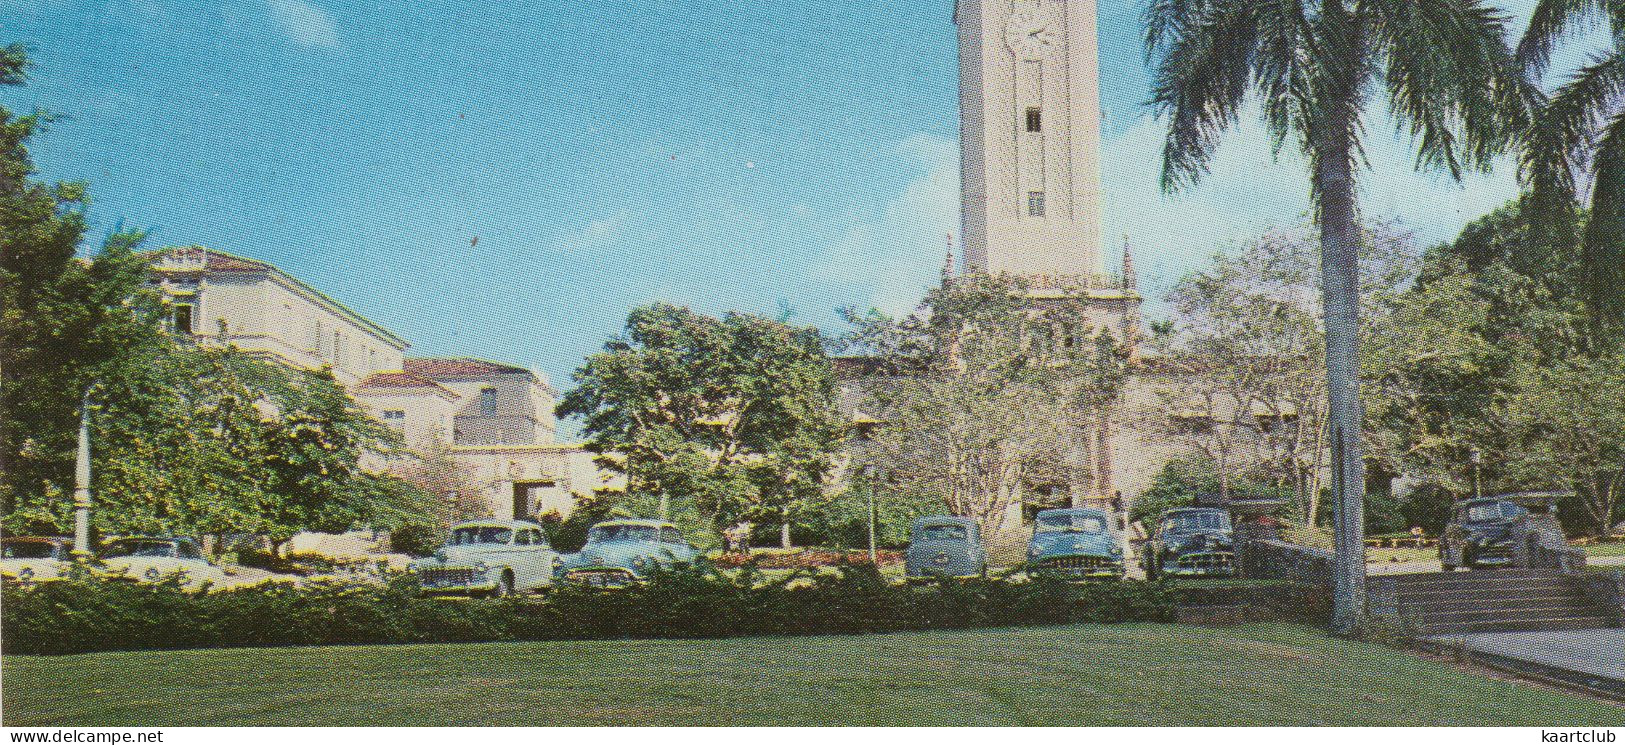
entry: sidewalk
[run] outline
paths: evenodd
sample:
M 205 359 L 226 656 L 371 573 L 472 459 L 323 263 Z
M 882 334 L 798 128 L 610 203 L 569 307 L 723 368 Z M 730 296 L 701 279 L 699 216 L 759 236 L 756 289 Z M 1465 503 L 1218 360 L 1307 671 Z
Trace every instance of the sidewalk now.
M 1625 629 L 1606 628 L 1586 630 L 1453 634 L 1430 637 L 1426 640 L 1442 651 L 1458 648 L 1467 650 L 1474 659 L 1487 664 L 1587 688 L 1613 697 L 1625 699 Z

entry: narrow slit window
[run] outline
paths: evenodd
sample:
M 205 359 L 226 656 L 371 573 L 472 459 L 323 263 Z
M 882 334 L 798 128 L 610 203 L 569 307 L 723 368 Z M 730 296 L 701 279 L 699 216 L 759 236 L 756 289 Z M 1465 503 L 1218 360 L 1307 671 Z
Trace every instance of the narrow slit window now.
M 1028 192 L 1027 198 L 1028 214 L 1033 217 L 1041 217 L 1045 215 L 1045 203 L 1044 192 L 1038 191 Z
M 1040 132 L 1042 122 L 1041 109 L 1037 107 L 1028 107 L 1025 112 L 1025 128 L 1027 132 Z

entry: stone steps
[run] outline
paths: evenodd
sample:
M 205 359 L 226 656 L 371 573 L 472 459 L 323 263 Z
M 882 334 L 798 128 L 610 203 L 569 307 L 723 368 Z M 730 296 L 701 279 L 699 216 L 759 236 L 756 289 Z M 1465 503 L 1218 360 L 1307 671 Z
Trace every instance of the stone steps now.
M 1589 629 L 1611 626 L 1612 615 L 1589 599 L 1575 579 L 1549 571 L 1512 569 L 1506 570 L 1421 574 L 1395 576 L 1393 585 L 1397 609 L 1420 626 L 1423 634 Z

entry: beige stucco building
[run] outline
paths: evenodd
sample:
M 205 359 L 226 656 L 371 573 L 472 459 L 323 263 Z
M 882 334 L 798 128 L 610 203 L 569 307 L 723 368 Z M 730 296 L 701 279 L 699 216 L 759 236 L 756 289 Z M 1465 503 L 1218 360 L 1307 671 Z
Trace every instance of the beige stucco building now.
M 400 369 L 408 342 L 271 264 L 197 246 L 172 248 L 153 254 L 151 282 L 163 292 L 172 327 L 205 342 L 230 343 L 249 353 L 303 369 L 330 367 L 336 380 L 349 387 L 375 371 Z
M 555 392 L 543 374 L 523 367 L 471 358 L 407 358 L 407 341 L 269 263 L 192 245 L 155 252 L 151 257 L 151 283 L 163 293 L 171 328 L 203 344 L 232 344 L 252 355 L 302 370 L 330 369 L 335 379 L 373 416 L 400 433 L 408 452 L 424 453 L 443 448 L 465 470 L 491 516 L 530 518 L 553 510 L 565 516 L 573 509 L 576 495 L 616 486 L 616 482 L 598 471 L 591 454 L 579 445 L 555 442 Z M 409 459 L 370 460 L 366 465 L 381 470 L 405 467 Z

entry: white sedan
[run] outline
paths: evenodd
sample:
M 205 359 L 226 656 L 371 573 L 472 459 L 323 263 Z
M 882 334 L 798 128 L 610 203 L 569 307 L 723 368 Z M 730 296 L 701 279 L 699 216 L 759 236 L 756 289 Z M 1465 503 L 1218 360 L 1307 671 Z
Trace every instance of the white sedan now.
M 165 537 L 120 538 L 108 544 L 99 554 L 107 577 L 146 583 L 155 583 L 170 577 L 177 577 L 182 589 L 199 590 L 207 583 L 219 588 L 226 579 L 225 572 L 206 559 L 192 539 Z

